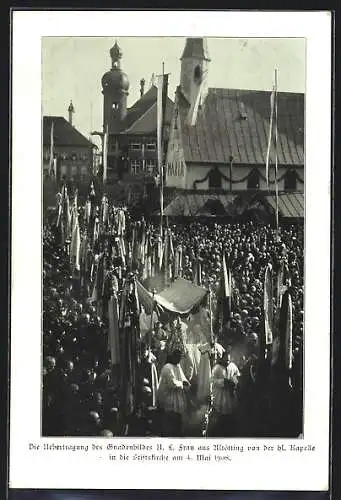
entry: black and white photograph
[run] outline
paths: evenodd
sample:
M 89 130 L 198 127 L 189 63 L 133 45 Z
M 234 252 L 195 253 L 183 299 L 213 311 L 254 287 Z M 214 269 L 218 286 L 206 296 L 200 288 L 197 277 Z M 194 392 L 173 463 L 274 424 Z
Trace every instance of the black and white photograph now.
M 9 489 L 40 495 L 122 495 L 142 490 L 149 496 L 182 491 L 195 496 L 246 491 L 249 496 L 274 492 L 328 491 L 330 470 L 331 346 L 330 284 L 331 159 L 331 16 L 329 12 L 67 10 L 17 11 L 13 17 L 12 76 L 11 261 L 11 308 Z M 22 409 L 27 409 L 23 426 Z
M 42 121 L 43 263 L 41 431 L 43 437 L 208 437 L 303 438 L 305 224 L 305 125 L 306 47 L 304 38 L 118 37 L 42 37 Z

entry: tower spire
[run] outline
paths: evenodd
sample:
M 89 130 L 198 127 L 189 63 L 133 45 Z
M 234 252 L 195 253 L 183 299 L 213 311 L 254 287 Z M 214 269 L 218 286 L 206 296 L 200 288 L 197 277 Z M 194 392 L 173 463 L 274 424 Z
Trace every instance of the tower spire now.
M 115 39 L 115 43 L 113 47 L 110 50 L 110 56 L 112 60 L 112 68 L 120 68 L 121 62 L 121 61 L 123 54 L 121 49 L 118 44 L 117 39 Z

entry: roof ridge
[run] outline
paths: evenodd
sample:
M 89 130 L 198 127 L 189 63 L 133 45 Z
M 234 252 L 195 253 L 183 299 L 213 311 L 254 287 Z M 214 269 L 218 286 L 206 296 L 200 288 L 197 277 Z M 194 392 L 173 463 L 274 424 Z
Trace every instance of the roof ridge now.
M 224 93 L 228 93 L 231 91 L 235 92 L 250 93 L 271 93 L 271 88 L 270 90 L 258 89 L 245 89 L 235 88 L 213 87 L 209 87 L 208 89 L 209 93 L 215 93 L 215 91 L 224 92 Z M 278 94 L 300 95 L 304 96 L 306 94 L 303 92 L 298 92 L 282 91 L 278 91 Z

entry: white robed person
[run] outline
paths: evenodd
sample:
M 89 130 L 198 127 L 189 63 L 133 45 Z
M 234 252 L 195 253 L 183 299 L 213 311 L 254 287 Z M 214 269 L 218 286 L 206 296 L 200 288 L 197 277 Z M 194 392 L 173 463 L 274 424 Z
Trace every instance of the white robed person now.
M 211 379 L 212 385 L 212 396 L 213 398 L 212 405 L 216 415 L 216 428 L 215 430 L 220 437 L 234 436 L 236 428 L 235 416 L 238 402 L 236 391 L 240 374 L 238 367 L 231 359 L 231 354 L 227 352 L 220 358 L 218 357 L 216 365 L 213 367 Z
M 211 359 L 214 355 L 217 358 L 221 358 L 226 350 L 220 344 L 212 342 L 206 342 L 198 346 L 201 355 L 199 365 L 197 379 L 197 400 L 200 404 L 204 404 L 208 403 L 211 393 L 211 379 L 212 375 L 211 364 Z
M 168 357 L 167 361 L 161 371 L 157 394 L 157 402 L 158 406 L 163 412 L 162 435 L 170 437 L 181 437 L 183 433 L 184 416 L 188 408 L 188 403 L 189 399 L 187 394 L 190 388 L 190 384 L 185 375 L 180 365 L 181 357 L 181 350 L 175 349 Z

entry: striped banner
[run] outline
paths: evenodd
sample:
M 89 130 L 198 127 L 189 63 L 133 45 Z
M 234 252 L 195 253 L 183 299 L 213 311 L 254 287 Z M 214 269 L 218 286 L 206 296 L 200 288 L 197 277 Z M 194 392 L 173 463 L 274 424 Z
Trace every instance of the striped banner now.
M 268 265 L 265 272 L 264 283 L 264 299 L 263 303 L 264 311 L 264 321 L 265 337 L 266 345 L 272 344 L 273 338 L 273 290 L 272 273 L 272 269 L 270 265 Z

